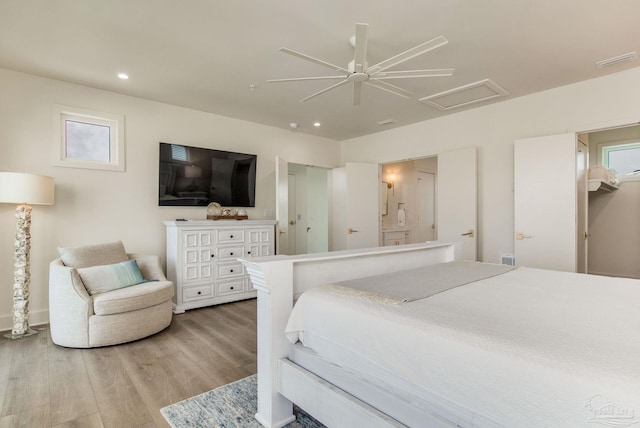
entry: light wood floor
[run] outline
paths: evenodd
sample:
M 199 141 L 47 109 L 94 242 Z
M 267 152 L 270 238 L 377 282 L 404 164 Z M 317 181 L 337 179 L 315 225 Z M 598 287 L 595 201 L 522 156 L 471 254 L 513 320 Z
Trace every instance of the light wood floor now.
M 253 299 L 189 311 L 184 314 L 174 315 L 172 323 L 167 329 L 151 337 L 127 344 L 93 349 L 72 349 L 60 347 L 51 342 L 48 326 L 36 327 L 40 334 L 18 340 L 0 339 L 0 428 L 11 427 L 169 427 L 158 409 L 255 373 L 256 369 L 256 301 Z

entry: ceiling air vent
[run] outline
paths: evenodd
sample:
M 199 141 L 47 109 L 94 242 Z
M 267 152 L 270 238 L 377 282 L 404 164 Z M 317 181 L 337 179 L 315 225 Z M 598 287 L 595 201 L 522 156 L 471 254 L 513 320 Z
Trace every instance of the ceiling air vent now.
M 418 99 L 420 101 L 444 111 L 462 107 L 471 104 L 489 100 L 494 98 L 508 95 L 508 92 L 489 79 L 485 79 L 480 81 L 472 83 L 456 88 Z
M 381 120 L 376 122 L 377 125 L 382 126 L 388 125 L 398 122 L 394 119 L 393 119 L 389 118 L 391 119 L 387 119 Z
M 636 59 L 637 55 L 635 51 L 631 52 L 614 57 L 596 62 L 596 66 L 599 68 L 603 68 L 615 65 L 624 62 L 632 61 Z

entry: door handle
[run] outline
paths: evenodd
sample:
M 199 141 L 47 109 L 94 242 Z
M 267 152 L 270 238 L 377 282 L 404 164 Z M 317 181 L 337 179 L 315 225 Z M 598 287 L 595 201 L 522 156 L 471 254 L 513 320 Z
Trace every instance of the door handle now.
M 359 231 L 351 228 L 348 228 L 348 234 L 351 234 L 354 233 Z
M 518 240 L 522 240 L 526 238 L 527 239 L 532 238 L 532 236 L 530 235 L 526 235 L 522 232 L 516 232 L 516 239 Z
M 466 233 L 461 234 L 461 236 L 467 236 L 473 238 L 474 236 L 474 230 L 471 229 Z
M 296 221 L 294 220 L 290 220 L 289 223 L 289 225 L 295 225 L 296 223 Z

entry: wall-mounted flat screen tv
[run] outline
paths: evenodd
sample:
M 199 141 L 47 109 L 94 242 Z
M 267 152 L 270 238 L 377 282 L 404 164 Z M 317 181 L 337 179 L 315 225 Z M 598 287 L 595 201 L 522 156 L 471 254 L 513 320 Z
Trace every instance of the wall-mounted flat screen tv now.
M 257 155 L 232 152 L 160 142 L 159 151 L 159 206 L 206 206 L 213 201 L 224 207 L 255 207 L 256 167 Z

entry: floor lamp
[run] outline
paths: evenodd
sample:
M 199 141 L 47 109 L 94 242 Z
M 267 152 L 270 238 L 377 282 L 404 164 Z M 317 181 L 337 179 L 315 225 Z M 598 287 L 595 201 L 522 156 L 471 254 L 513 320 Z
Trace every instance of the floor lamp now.
M 29 328 L 29 315 L 28 311 L 30 274 L 30 245 L 31 205 L 52 205 L 54 201 L 54 182 L 52 177 L 42 176 L 24 173 L 0 172 L 0 203 L 10 203 L 17 204 L 15 215 L 17 221 L 16 226 L 13 297 L 13 324 L 11 332 L 4 336 L 11 339 L 17 339 L 38 333 Z

